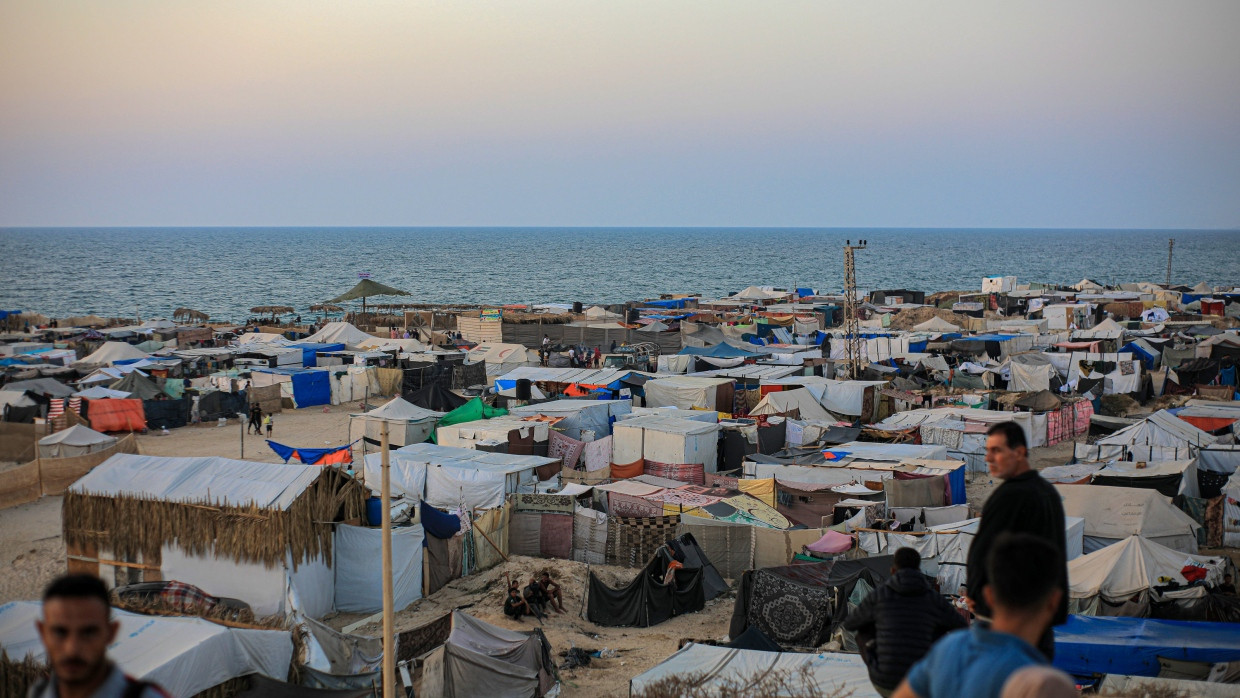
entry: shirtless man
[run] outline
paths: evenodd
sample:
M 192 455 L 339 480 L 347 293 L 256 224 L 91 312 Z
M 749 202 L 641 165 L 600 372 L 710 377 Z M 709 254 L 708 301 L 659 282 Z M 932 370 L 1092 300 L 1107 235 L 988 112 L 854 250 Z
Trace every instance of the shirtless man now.
M 552 580 L 548 572 L 543 571 L 538 583 L 553 609 L 562 614 L 566 612 L 563 605 L 562 598 L 562 593 L 560 585 Z

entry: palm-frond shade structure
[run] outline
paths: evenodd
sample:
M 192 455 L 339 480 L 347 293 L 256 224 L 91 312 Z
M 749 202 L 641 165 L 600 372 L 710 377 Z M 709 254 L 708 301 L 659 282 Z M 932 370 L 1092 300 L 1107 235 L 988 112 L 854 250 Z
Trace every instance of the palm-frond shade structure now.
M 327 303 L 338 303 L 358 299 L 362 299 L 362 314 L 366 313 L 366 298 L 374 296 L 408 296 L 413 294 L 367 279 L 363 279 L 349 291 L 331 300 Z
M 258 306 L 250 308 L 250 312 L 259 315 L 271 314 L 273 323 L 277 315 L 291 313 L 296 309 L 290 306 L 266 305 L 264 306 Z
M 173 320 L 184 320 L 202 322 L 206 322 L 209 318 L 209 314 L 204 312 L 184 307 L 179 307 L 173 313 Z

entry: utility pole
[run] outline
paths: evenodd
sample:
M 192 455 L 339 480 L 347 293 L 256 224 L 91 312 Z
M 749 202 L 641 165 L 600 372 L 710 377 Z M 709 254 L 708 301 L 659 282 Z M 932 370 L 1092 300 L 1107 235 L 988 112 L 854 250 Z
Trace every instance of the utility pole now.
M 845 278 L 845 323 L 848 370 L 849 377 L 855 380 L 860 378 L 861 372 L 861 355 L 862 341 L 859 335 L 859 321 L 857 307 L 857 294 L 856 273 L 854 259 L 854 251 L 866 249 L 866 241 L 860 239 L 857 245 L 852 245 L 851 240 L 847 240 L 844 250 Z
M 1175 240 L 1169 238 L 1168 255 L 1165 286 L 1169 289 L 1171 285 L 1172 269 L 1172 254 Z
M 381 554 L 383 618 L 383 653 L 382 662 L 383 672 L 382 685 L 384 698 L 395 698 L 395 686 L 396 674 L 394 626 L 394 597 L 390 502 L 389 423 L 385 418 L 381 424 L 381 508 L 381 531 L 382 539 Z

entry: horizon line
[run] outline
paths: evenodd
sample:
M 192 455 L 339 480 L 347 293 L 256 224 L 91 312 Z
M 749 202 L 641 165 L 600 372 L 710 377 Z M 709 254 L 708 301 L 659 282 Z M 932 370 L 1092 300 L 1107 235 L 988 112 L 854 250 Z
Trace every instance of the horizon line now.
M 288 230 L 299 229 L 339 230 L 344 229 L 393 230 L 443 229 L 572 230 L 586 229 L 597 230 L 784 230 L 850 231 L 855 230 L 942 231 L 992 231 L 1001 230 L 1024 231 L 1078 231 L 1083 230 L 1121 232 L 1240 232 L 1240 227 L 1137 227 L 1013 226 L 835 226 L 730 225 L 432 225 L 428 224 L 408 225 L 359 225 L 347 224 L 325 225 L 266 225 L 244 224 L 222 225 L 183 225 L 0 225 L 0 230 L 114 230 L 137 229 L 209 229 L 218 230 L 255 228 Z

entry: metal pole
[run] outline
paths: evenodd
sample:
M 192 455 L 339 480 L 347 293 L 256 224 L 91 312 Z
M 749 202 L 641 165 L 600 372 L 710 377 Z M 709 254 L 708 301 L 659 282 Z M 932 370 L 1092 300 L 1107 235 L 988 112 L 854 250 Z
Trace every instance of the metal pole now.
M 240 419 L 241 425 L 240 458 L 242 460 L 244 460 L 244 443 L 246 432 L 247 424 L 247 420 L 244 416 Z
M 389 428 L 387 420 L 383 420 L 381 430 L 381 459 L 382 464 L 381 495 L 382 568 L 383 580 L 382 586 L 383 602 L 383 698 L 395 698 L 395 651 L 393 605 L 392 554 L 390 500 L 389 439 Z

